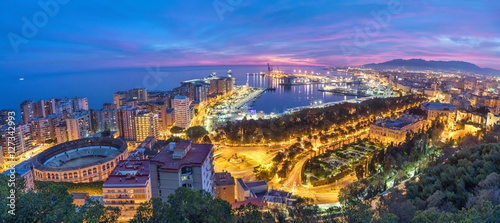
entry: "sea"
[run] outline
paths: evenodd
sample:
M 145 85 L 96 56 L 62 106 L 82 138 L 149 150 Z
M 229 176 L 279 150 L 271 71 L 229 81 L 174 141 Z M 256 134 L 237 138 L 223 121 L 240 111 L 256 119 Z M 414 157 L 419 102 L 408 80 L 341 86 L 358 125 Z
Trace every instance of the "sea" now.
M 150 67 L 127 69 L 115 69 L 30 75 L 20 78 L 5 77 L 0 88 L 3 96 L 0 100 L 0 109 L 11 109 L 19 113 L 19 106 L 22 101 L 27 100 L 37 101 L 43 99 L 74 97 L 87 97 L 89 104 L 89 108 L 98 109 L 105 103 L 113 103 L 113 93 L 124 90 L 140 87 L 146 88 L 150 91 L 170 90 L 181 85 L 181 81 L 206 77 L 215 72 L 220 76 L 228 76 L 228 70 L 231 72 L 236 84 L 262 88 L 277 88 L 273 91 L 267 91 L 250 105 L 256 112 L 272 113 L 281 113 L 287 109 L 319 103 L 332 102 L 356 98 L 352 96 L 343 96 L 319 91 L 317 90 L 325 85 L 306 85 L 284 86 L 279 84 L 277 79 L 252 74 L 268 71 L 267 65 L 221 65 L 217 66 L 193 66 L 171 67 Z M 273 66 L 273 69 L 289 73 L 296 72 L 319 73 L 325 76 L 348 76 L 351 74 L 339 72 L 322 70 L 323 67 L 311 66 Z

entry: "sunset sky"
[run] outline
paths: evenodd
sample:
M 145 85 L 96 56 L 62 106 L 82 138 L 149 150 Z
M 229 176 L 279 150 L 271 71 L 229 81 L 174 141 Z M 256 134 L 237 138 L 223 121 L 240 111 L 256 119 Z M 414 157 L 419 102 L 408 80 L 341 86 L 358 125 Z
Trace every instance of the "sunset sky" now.
M 41 6 L 35 1 L 5 0 L 0 12 L 2 37 L 0 43 L 0 70 L 4 74 L 8 73 L 29 74 L 115 68 L 142 67 L 154 65 L 169 66 L 252 64 L 311 65 L 331 66 L 342 65 L 358 65 L 400 58 L 420 58 L 430 60 L 461 60 L 474 63 L 482 67 L 500 69 L 500 1 L 452 0 L 433 1 L 429 0 L 374 1 L 370 0 L 309 1 L 247 0 L 133 1 L 129 0 L 111 1 L 40 0 L 40 2 L 58 2 L 49 6 Z

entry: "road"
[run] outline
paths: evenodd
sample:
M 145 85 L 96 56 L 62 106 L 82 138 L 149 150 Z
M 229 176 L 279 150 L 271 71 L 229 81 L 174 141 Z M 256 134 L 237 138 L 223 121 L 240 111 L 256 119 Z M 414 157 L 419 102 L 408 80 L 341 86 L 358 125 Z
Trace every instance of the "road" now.
M 253 172 L 254 167 L 261 165 L 267 165 L 271 163 L 273 159 L 279 151 L 290 146 L 290 143 L 281 145 L 280 144 L 269 147 L 265 146 L 255 147 L 231 147 L 223 146 L 214 152 L 215 162 L 215 172 L 226 171 L 231 173 L 234 178 L 241 178 L 246 181 L 250 181 L 255 180 L 255 176 Z M 307 161 L 313 155 L 309 154 L 298 161 L 293 167 L 284 183 L 280 183 L 278 179 L 274 179 L 268 183 L 270 188 L 277 188 L 291 192 L 300 196 L 309 197 L 314 199 L 314 203 L 319 204 L 333 203 L 338 201 L 338 193 L 342 187 L 357 180 L 355 176 L 348 176 L 337 182 L 332 184 L 317 187 L 305 186 L 302 185 L 302 171 L 303 167 Z M 344 139 L 343 144 L 354 142 L 357 137 L 363 137 L 368 133 L 362 130 L 355 134 L 349 136 L 351 137 Z M 240 163 L 233 163 L 228 161 L 235 154 L 244 160 Z M 336 149 L 341 144 L 337 141 L 329 144 L 328 146 L 335 146 Z
M 246 181 L 255 180 L 255 177 L 253 173 L 253 168 L 261 164 L 264 165 L 270 164 L 278 152 L 288 145 L 275 145 L 270 147 L 263 146 L 257 147 L 231 147 L 223 146 L 214 152 L 215 162 L 215 171 L 227 171 L 231 173 L 233 177 L 238 178 L 242 178 Z M 243 159 L 243 162 L 239 163 L 235 163 L 229 162 L 230 158 L 236 154 L 239 157 Z
M 18 156 L 18 161 L 14 162 L 6 162 L 2 168 L 0 168 L 0 173 L 5 171 L 10 167 L 6 166 L 9 165 L 13 164 L 17 166 L 25 161 L 30 159 L 30 158 L 34 157 L 40 153 L 53 146 L 52 144 L 48 144 L 44 145 L 38 146 L 33 149 L 22 154 Z M 20 167 L 15 167 L 18 168 Z

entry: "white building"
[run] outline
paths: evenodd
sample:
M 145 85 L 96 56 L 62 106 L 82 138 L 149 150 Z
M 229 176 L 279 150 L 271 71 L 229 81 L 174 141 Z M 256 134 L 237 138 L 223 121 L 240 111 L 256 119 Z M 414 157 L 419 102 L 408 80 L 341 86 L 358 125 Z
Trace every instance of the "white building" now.
M 161 150 L 154 158 L 150 160 L 150 168 L 151 190 L 153 197 L 160 197 L 165 202 L 169 195 L 175 192 L 178 187 L 185 187 L 197 189 L 202 189 L 214 195 L 214 176 L 213 151 L 213 145 L 209 144 L 192 144 L 188 142 L 182 142 L 178 144 L 172 143 Z
M 18 156 L 32 149 L 33 147 L 31 144 L 31 137 L 30 128 L 28 124 L 19 124 L 15 126 L 15 131 L 9 130 L 9 126 L 5 125 L 1 128 L 2 146 L 3 157 L 5 162 L 13 161 L 17 161 Z M 13 143 L 16 146 L 12 146 Z
M 177 96 L 172 99 L 172 104 L 175 110 L 175 120 L 176 126 L 186 129 L 190 126 L 191 114 L 189 104 L 189 98 L 185 96 L 181 95 Z
M 79 139 L 87 137 L 90 133 L 90 119 L 89 112 L 83 111 L 79 112 L 76 112 L 71 115 L 66 121 L 68 137 L 68 141 L 76 140 Z

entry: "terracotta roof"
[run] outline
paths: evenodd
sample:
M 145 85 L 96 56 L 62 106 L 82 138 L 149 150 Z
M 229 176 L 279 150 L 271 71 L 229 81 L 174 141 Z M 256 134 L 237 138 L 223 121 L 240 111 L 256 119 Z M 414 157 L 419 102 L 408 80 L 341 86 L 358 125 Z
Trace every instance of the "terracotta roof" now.
M 232 177 L 230 173 L 226 172 L 218 172 L 220 173 L 215 173 L 214 178 L 215 186 L 222 186 L 235 185 L 234 177 Z
M 201 166 L 208 156 L 212 151 L 213 144 L 192 144 L 188 142 L 182 142 L 177 144 L 173 150 L 168 150 L 168 145 L 153 158 L 151 162 L 162 166 L 158 169 L 161 171 L 172 171 L 177 172 L 184 166 Z M 173 155 L 183 149 L 188 149 L 185 155 L 180 159 L 174 159 Z
M 141 187 L 146 186 L 149 179 L 149 161 L 145 160 L 121 160 L 116 166 L 108 177 L 104 183 L 103 188 L 128 187 Z

